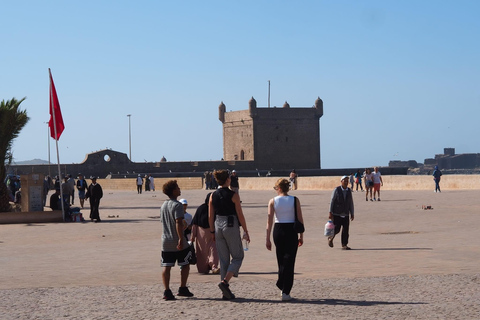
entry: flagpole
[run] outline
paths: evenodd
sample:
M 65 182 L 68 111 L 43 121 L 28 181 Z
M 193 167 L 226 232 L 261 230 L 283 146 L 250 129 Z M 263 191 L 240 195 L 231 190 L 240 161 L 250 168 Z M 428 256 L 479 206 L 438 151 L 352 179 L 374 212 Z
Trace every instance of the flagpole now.
M 54 128 L 56 146 L 57 156 L 57 164 L 58 174 L 60 182 L 59 184 L 60 188 L 60 195 L 62 211 L 62 216 L 64 223 L 65 221 L 65 212 L 63 195 L 62 186 L 62 180 L 60 164 L 59 156 L 58 141 L 56 122 L 54 104 L 53 96 L 52 83 L 53 81 L 50 68 L 49 67 L 50 87 L 50 108 L 52 113 Z

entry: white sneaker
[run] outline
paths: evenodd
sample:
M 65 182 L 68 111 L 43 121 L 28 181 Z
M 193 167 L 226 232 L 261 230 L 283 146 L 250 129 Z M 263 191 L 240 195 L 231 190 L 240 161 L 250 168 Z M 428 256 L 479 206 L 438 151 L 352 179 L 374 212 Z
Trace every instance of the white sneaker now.
M 288 301 L 292 300 L 292 297 L 288 294 L 282 293 L 282 297 L 281 300 L 284 301 Z

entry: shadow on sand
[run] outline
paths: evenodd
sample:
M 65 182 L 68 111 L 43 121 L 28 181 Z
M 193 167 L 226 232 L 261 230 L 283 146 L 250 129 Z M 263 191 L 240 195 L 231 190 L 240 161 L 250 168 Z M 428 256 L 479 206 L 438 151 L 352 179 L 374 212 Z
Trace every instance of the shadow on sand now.
M 381 305 L 422 305 L 427 303 L 421 302 L 411 302 L 389 301 L 376 301 L 356 300 L 334 299 L 298 299 L 294 298 L 288 302 L 284 302 L 277 299 L 251 299 L 245 298 L 237 297 L 232 300 L 228 300 L 228 302 L 235 303 L 276 303 L 303 304 L 322 305 L 341 306 L 356 306 L 365 307 Z M 214 301 L 224 301 L 220 298 L 201 298 L 197 300 Z

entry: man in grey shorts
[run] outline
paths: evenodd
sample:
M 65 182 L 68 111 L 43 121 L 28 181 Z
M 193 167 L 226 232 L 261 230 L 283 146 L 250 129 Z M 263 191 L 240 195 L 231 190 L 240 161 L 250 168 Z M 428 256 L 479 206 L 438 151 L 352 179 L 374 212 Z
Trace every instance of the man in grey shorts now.
M 162 245 L 162 258 L 161 265 L 164 269 L 162 274 L 162 278 L 165 289 L 163 299 L 168 300 L 175 300 L 175 297 L 170 289 L 170 276 L 171 268 L 177 263 L 181 268 L 181 285 L 176 296 L 192 297 L 193 295 L 186 286 L 190 268 L 189 263 L 191 254 L 187 240 L 184 235 L 184 214 L 183 205 L 176 199 L 182 194 L 176 180 L 170 180 L 163 185 L 163 192 L 170 198 L 164 202 L 161 208 L 160 217 L 163 226 Z

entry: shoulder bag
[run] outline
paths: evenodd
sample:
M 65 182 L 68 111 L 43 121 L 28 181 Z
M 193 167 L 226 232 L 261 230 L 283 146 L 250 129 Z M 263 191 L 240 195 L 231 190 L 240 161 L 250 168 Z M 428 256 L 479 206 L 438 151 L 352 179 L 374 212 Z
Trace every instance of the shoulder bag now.
M 298 233 L 304 233 L 305 229 L 303 223 L 302 223 L 298 220 L 296 204 L 297 203 L 297 199 L 298 198 L 294 197 L 294 206 L 295 218 L 294 227 L 294 231 Z

